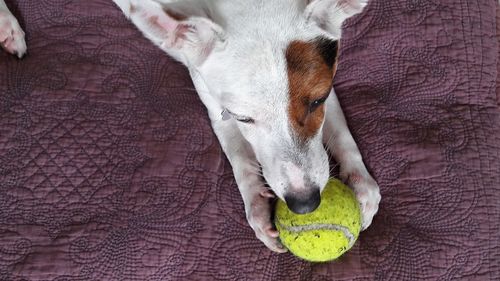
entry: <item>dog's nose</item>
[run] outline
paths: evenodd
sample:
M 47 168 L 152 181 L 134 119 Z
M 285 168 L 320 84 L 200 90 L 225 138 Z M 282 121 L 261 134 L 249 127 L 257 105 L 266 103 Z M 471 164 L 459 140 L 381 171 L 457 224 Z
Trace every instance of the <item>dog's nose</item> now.
M 309 213 L 315 210 L 319 205 L 321 201 L 320 193 L 319 189 L 314 189 L 309 192 L 304 194 L 305 193 L 290 193 L 284 196 L 285 201 L 289 209 L 295 213 L 300 214 L 304 214 Z

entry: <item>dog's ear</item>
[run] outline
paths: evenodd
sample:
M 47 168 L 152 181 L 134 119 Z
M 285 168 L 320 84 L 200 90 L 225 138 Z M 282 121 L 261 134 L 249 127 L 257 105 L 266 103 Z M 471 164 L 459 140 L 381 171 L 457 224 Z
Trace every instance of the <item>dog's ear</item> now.
M 342 23 L 348 18 L 361 12 L 368 2 L 368 0 L 307 0 L 308 3 L 305 10 L 305 15 L 308 21 L 316 25 L 325 31 L 335 40 L 340 39 Z
M 174 58 L 189 66 L 192 65 L 196 66 L 202 64 L 215 48 L 224 42 L 224 30 L 210 19 L 208 15 L 209 8 L 204 6 L 202 1 L 187 1 L 168 3 L 170 1 L 114 0 L 122 10 L 143 33 L 149 39 Z

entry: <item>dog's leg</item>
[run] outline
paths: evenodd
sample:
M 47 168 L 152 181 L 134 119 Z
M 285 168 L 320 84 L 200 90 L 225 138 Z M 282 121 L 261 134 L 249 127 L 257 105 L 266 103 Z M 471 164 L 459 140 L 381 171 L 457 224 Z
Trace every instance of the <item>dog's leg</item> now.
M 258 239 L 262 241 L 267 247 L 273 251 L 280 253 L 287 251 L 277 239 L 279 232 L 273 228 L 271 220 L 271 209 L 270 198 L 274 197 L 273 193 L 269 191 L 260 175 L 258 164 L 253 151 L 249 144 L 242 136 L 236 124 L 234 119 L 222 120 L 221 113 L 223 109 L 220 105 L 210 94 L 204 82 L 195 71 L 190 71 L 197 91 L 203 103 L 207 107 L 214 131 L 232 167 L 235 179 L 243 200 L 245 208 L 246 217 L 251 227 L 254 231 Z
M 9 10 L 4 1 L 5 0 L 0 0 L 0 46 L 8 52 L 12 54 L 16 55 L 20 58 L 25 54 L 27 49 L 25 41 L 25 34 L 21 28 L 16 18 L 12 14 Z
M 219 118 L 219 120 L 212 120 L 212 126 L 227 157 L 232 165 L 233 173 L 244 203 L 246 216 L 249 224 L 254 231 L 258 239 L 262 241 L 268 248 L 276 252 L 287 252 L 277 239 L 279 232 L 273 228 L 271 220 L 271 204 L 269 199 L 274 196 L 265 185 L 259 174 L 257 163 L 255 156 L 250 146 L 244 139 L 234 123 L 234 120 L 226 120 L 224 121 Z
M 328 99 L 327 98 L 325 121 L 323 135 L 324 141 L 327 147 L 336 160 L 340 165 L 340 175 L 341 179 L 354 189 L 355 193 L 360 204 L 362 215 L 362 230 L 366 229 L 371 223 L 374 216 L 378 212 L 378 207 L 381 197 L 379 187 L 367 170 L 363 162 L 362 157 L 354 140 L 347 126 L 345 118 L 333 88 Z

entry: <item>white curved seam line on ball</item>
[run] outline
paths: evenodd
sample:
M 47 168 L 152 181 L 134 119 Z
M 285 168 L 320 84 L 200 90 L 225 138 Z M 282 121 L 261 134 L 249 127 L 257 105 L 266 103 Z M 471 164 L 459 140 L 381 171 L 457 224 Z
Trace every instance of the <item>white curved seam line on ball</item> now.
M 347 237 L 349 241 L 348 245 L 349 249 L 354 244 L 355 240 L 354 235 L 350 232 L 348 228 L 341 225 L 331 224 L 313 224 L 309 225 L 293 226 L 286 226 L 282 224 L 281 223 L 277 218 L 275 222 L 279 224 L 282 228 L 288 231 L 293 233 L 297 233 L 305 231 L 320 230 L 334 230 L 343 232 L 346 237 Z

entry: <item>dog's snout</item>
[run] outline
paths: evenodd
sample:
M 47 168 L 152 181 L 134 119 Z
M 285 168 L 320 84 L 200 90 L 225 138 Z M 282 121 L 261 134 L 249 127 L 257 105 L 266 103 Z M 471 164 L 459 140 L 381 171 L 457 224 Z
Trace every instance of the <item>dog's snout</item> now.
M 295 213 L 300 214 L 304 214 L 309 213 L 315 210 L 319 205 L 321 201 L 320 192 L 319 188 L 316 188 L 307 193 L 289 193 L 284 196 L 285 201 L 289 209 Z

